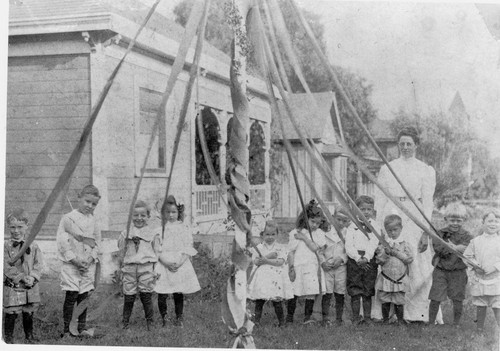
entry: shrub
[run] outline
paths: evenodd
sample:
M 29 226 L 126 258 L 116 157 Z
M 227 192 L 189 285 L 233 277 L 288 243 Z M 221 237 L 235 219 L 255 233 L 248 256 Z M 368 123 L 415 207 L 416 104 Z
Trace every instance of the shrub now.
M 205 301 L 221 300 L 223 288 L 229 276 L 231 265 L 229 258 L 221 257 L 214 257 L 208 247 L 200 243 L 197 243 L 198 254 L 193 257 L 193 265 L 198 277 L 199 282 L 201 286 L 202 290 L 193 296 Z

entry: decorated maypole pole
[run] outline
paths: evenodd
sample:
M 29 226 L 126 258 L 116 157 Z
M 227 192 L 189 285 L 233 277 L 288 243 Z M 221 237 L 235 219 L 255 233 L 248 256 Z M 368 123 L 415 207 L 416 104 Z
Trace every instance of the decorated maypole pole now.
M 247 204 L 249 197 L 247 133 L 249 121 L 249 106 L 247 96 L 246 71 L 247 57 L 249 45 L 247 40 L 246 19 L 250 10 L 251 0 L 233 0 L 228 2 L 226 13 L 228 20 L 234 31 L 234 37 L 230 70 L 231 96 L 234 115 L 229 126 L 229 158 L 226 171 L 226 181 L 229 186 L 228 193 L 228 200 L 232 218 L 237 223 L 232 249 L 232 267 L 222 304 L 222 316 L 225 323 L 234 337 L 229 346 L 236 348 L 255 348 L 251 334 L 253 325 L 246 310 L 246 299 L 247 269 L 251 261 L 248 249 L 251 238 L 251 214 Z

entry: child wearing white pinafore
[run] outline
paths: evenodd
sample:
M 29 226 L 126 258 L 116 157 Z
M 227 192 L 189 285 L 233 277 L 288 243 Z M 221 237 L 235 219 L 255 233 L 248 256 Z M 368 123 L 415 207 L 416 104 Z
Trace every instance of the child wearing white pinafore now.
M 282 326 L 284 322 L 284 315 L 282 301 L 293 298 L 293 289 L 288 275 L 287 254 L 287 250 L 286 245 L 275 242 L 278 235 L 278 229 L 277 224 L 273 221 L 267 221 L 265 228 L 261 235 L 263 242 L 257 245 L 258 252 L 252 248 L 252 261 L 255 264 L 249 279 L 248 290 L 248 299 L 255 300 L 255 311 L 254 322 L 258 325 L 261 319 L 264 304 L 268 300 L 272 301 L 278 321 L 278 326 Z
M 297 298 L 302 297 L 306 298 L 304 312 L 304 324 L 309 324 L 315 322 L 312 316 L 314 301 L 317 295 L 325 293 L 326 289 L 325 274 L 322 268 L 320 260 L 324 260 L 324 256 L 320 253 L 326 244 L 325 233 L 320 227 L 325 218 L 323 212 L 316 202 L 313 200 L 305 206 L 305 210 L 298 216 L 296 228 L 290 232 L 288 248 L 289 250 L 289 269 L 295 297 L 287 301 L 287 312 L 286 323 L 292 323 L 296 306 Z M 309 228 L 311 232 L 309 235 Z
M 174 325 L 183 327 L 183 319 L 184 295 L 196 292 L 201 289 L 190 258 L 198 253 L 193 247 L 193 239 L 190 227 L 182 222 L 184 209 L 184 205 L 178 205 L 174 197 L 169 195 L 162 211 L 162 220 L 164 224 L 161 251 L 159 258 L 160 264 L 156 265 L 156 272 L 160 275 L 156 283 L 155 290 L 158 294 L 158 306 L 162 321 L 164 327 L 166 325 L 167 305 L 167 294 L 173 294 L 176 317 L 174 321 Z
M 464 256 L 481 268 L 473 267 L 474 273 L 471 278 L 471 288 L 472 302 L 477 308 L 477 328 L 479 332 L 483 331 L 487 307 L 492 307 L 498 326 L 500 326 L 500 212 L 496 209 L 489 209 L 483 217 L 484 232 L 470 241 L 470 243 L 464 252 Z

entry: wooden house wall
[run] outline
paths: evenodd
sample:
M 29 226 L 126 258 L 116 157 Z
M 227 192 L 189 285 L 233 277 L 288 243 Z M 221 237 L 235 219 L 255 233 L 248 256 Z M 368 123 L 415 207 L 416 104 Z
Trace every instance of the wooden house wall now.
M 67 54 L 63 55 L 33 56 L 10 56 L 8 62 L 7 116 L 6 184 L 5 201 L 6 211 L 14 207 L 23 207 L 30 215 L 31 222 L 36 217 L 54 186 L 78 140 L 90 110 L 89 65 L 89 54 Z M 62 214 L 70 210 L 68 199 L 75 200 L 78 190 L 91 182 L 91 151 L 88 144 L 66 192 L 60 197 L 50 213 L 40 234 L 41 237 L 54 236 Z
M 102 117 L 99 124 L 95 126 L 94 134 L 100 135 L 100 140 L 95 140 L 94 149 L 99 149 L 101 153 L 96 161 L 101 166 L 95 168 L 94 172 L 106 197 L 105 205 L 100 212 L 105 228 L 111 230 L 123 230 L 126 224 L 129 208 L 138 179 L 140 166 L 144 159 L 144 155 L 136 150 L 137 136 L 139 125 L 139 88 L 145 88 L 162 94 L 165 90 L 171 66 L 133 51 L 118 74 L 101 111 Z M 191 189 L 190 178 L 190 150 L 189 124 L 181 137 L 171 188 L 171 193 L 177 196 L 188 208 L 190 207 L 189 196 L 178 196 L 182 194 L 190 194 Z M 173 141 L 175 137 L 178 116 L 180 111 L 187 73 L 183 72 L 169 100 L 166 112 L 166 171 L 170 168 Z M 99 78 L 107 77 L 123 55 L 125 49 L 115 46 L 106 48 L 96 54 L 92 68 L 92 76 L 96 80 L 93 93 L 98 94 L 106 81 Z M 167 179 L 166 172 L 159 174 L 146 174 L 142 182 L 138 198 L 144 200 L 151 206 L 164 196 Z
M 295 217 L 301 212 L 301 206 L 293 176 L 285 150 L 283 149 L 280 151 L 281 155 L 281 162 L 283 170 L 283 174 L 281 178 L 280 191 L 278 193 L 280 197 L 274 212 L 274 217 Z M 317 173 L 306 150 L 301 146 L 295 146 L 293 152 L 299 162 L 308 174 L 310 179 L 317 183 Z M 301 190 L 304 200 L 306 203 L 312 199 L 313 193 L 310 188 L 303 173 L 296 164 L 297 175 L 299 187 Z M 321 186 L 317 186 L 316 190 L 321 192 Z
M 99 154 L 93 155 L 95 181 L 103 192 L 103 204 L 97 214 L 107 230 L 123 230 L 128 216 L 128 211 L 134 190 L 138 180 L 138 164 L 142 164 L 143 156 L 137 153 L 135 144 L 138 127 L 138 88 L 145 88 L 163 93 L 171 71 L 171 64 L 156 56 L 149 56 L 133 51 L 123 66 L 112 87 L 102 110 L 100 119 L 94 128 L 94 134 L 93 149 L 100 150 Z M 194 88 L 185 126 L 184 125 L 173 173 L 170 193 L 185 205 L 186 222 L 196 221 L 200 218 L 193 218 L 193 195 L 197 189 L 194 183 L 194 133 L 196 112 L 195 108 L 196 102 L 216 110 L 221 130 L 221 144 L 225 145 L 226 125 L 232 110 L 229 86 L 223 82 L 207 78 L 201 78 L 199 84 L 199 99 Z M 167 174 L 170 169 L 173 145 L 179 116 L 185 89 L 189 76 L 187 71 L 183 71 L 180 75 L 167 105 L 166 114 L 166 174 L 146 174 L 141 185 L 139 196 L 151 205 L 163 198 L 167 181 Z M 97 51 L 92 58 L 93 96 L 99 93 L 106 82 L 101 77 L 107 77 L 122 56 L 125 49 L 121 46 L 113 45 Z M 260 98 L 254 98 L 250 106 L 251 117 L 265 122 L 270 126 L 270 113 L 268 103 Z M 227 211 L 222 204 L 219 219 L 227 217 Z M 224 147 L 221 147 L 221 162 L 225 161 Z M 269 145 L 270 131 L 266 130 L 266 138 Z

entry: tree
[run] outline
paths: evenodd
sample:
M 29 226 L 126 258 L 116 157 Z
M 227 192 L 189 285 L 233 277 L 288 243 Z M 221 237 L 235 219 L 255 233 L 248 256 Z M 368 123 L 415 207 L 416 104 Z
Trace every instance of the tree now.
M 301 69 L 312 92 L 322 92 L 331 90 L 331 84 L 320 60 L 314 53 L 314 48 L 303 31 L 301 24 L 296 20 L 288 1 L 278 0 L 279 5 L 285 19 L 285 24 L 292 39 L 292 43 L 301 65 Z M 340 66 L 333 67 L 353 104 L 361 118 L 366 125 L 376 117 L 376 111 L 369 100 L 373 89 L 366 79 Z M 227 1 L 212 1 L 205 38 L 210 43 L 230 56 L 233 33 L 231 27 L 226 21 Z M 361 153 L 367 142 L 364 134 L 349 115 L 342 101 L 339 101 L 339 110 L 347 144 L 357 153 Z M 324 36 L 324 27 L 318 15 L 305 10 L 302 10 L 324 52 L 326 47 Z M 194 0 L 184 0 L 174 8 L 175 19 L 178 24 L 185 25 Z M 285 69 L 289 78 L 293 93 L 301 93 L 305 91 L 287 59 L 284 59 Z
M 400 109 L 392 123 L 392 129 L 397 132 L 404 126 L 412 125 L 420 132 L 420 144 L 417 150 L 417 157 L 433 167 L 436 171 L 436 183 L 435 198 L 439 207 L 453 200 L 471 198 L 484 198 L 489 197 L 498 192 L 498 180 L 495 174 L 495 170 L 486 145 L 484 141 L 479 138 L 471 128 L 457 128 L 458 123 L 452 116 L 441 112 L 423 116 L 418 114 L 410 114 Z

